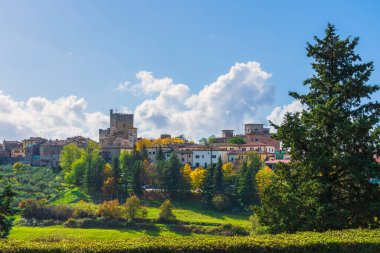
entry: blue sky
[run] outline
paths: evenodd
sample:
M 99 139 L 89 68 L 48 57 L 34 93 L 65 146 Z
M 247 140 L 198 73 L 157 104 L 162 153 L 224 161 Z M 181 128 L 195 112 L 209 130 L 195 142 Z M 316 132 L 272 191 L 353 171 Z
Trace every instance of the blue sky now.
M 380 17 L 380 1 L 180 1 L 35 1 L 0 1 L 0 91 L 12 101 L 25 104 L 32 97 L 41 97 L 50 102 L 73 95 L 84 100 L 86 105 L 79 108 L 87 114 L 96 113 L 107 114 L 110 108 L 133 111 L 146 100 L 155 99 L 157 94 L 146 92 L 135 95 L 130 90 L 118 91 L 117 86 L 128 81 L 132 87 L 142 81 L 135 76 L 140 71 L 152 72 L 154 79 L 171 78 L 174 84 L 186 84 L 190 94 L 198 94 L 205 86 L 214 83 L 220 75 L 228 74 L 235 63 L 259 62 L 262 70 L 272 75 L 264 82 L 271 87 L 267 104 L 255 110 L 255 116 L 247 119 L 254 121 L 264 121 L 275 107 L 292 103 L 288 90 L 304 91 L 302 81 L 312 74 L 310 63 L 305 54 L 306 41 L 312 41 L 314 35 L 322 36 L 327 23 L 332 22 L 342 36 L 352 35 L 362 37 L 358 50 L 364 61 L 375 61 L 375 70 L 371 79 L 375 83 L 380 83 L 380 35 L 379 31 Z M 17 131 L 9 130 L 11 123 L 7 122 L 0 132 L 0 138 L 20 137 L 29 134 L 19 126 Z M 182 131 L 172 128 L 173 124 L 167 123 L 159 131 Z M 51 138 L 53 133 L 33 128 L 32 134 L 42 133 Z M 143 125 L 142 130 L 160 126 L 155 125 Z M 207 133 L 198 132 L 194 137 Z M 379 92 L 373 99 L 379 100 Z M 208 131 L 217 131 L 216 127 Z M 263 103 L 262 99 L 256 103 Z M 98 124 L 104 126 L 104 122 Z

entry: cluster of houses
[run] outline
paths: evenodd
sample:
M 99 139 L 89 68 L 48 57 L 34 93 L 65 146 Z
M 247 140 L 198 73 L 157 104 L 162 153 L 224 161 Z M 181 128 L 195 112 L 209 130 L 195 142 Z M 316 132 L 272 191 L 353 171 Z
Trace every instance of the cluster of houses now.
M 260 155 L 263 162 L 272 167 L 279 162 L 288 162 L 290 158 L 287 154 L 281 151 L 280 142 L 272 138 L 270 131 L 262 124 L 244 124 L 244 134 L 240 134 L 234 135 L 234 130 L 222 130 L 222 136 L 213 138 L 213 142 L 206 145 L 196 144 L 189 142 L 169 144 L 162 146 L 147 146 L 147 152 L 148 158 L 151 162 L 155 162 L 158 150 L 161 147 L 167 159 L 174 153 L 182 164 L 188 164 L 194 167 L 202 166 L 206 167 L 211 163 L 216 163 L 221 156 L 223 163 L 230 162 L 236 162 L 244 158 L 248 153 L 253 151 Z M 59 156 L 64 146 L 70 144 L 75 144 L 83 149 L 91 139 L 80 136 L 76 136 L 65 140 L 49 140 L 39 137 L 33 137 L 20 141 L 8 141 L 4 140 L 0 147 L 0 163 L 13 163 L 18 161 L 35 166 L 49 166 L 55 168 L 59 168 Z M 110 112 L 110 127 L 106 129 L 99 129 L 99 143 L 101 147 L 101 154 L 106 161 L 111 161 L 114 156 L 118 156 L 124 150 L 128 152 L 132 151 L 139 139 L 137 136 L 137 128 L 134 127 L 133 120 L 133 114 L 114 113 L 112 109 Z M 236 137 L 244 140 L 245 144 L 235 144 L 229 143 L 229 139 Z M 162 135 L 161 138 L 169 138 L 171 135 Z
M 59 168 L 59 160 L 60 154 L 64 146 L 70 144 L 74 144 L 82 148 L 86 146 L 90 139 L 80 136 L 76 136 L 62 140 L 49 140 L 39 137 L 33 137 L 20 141 L 8 141 L 4 140 L 2 144 L 0 144 L 0 164 L 12 164 L 16 162 L 20 162 L 34 166 L 46 166 L 55 168 Z

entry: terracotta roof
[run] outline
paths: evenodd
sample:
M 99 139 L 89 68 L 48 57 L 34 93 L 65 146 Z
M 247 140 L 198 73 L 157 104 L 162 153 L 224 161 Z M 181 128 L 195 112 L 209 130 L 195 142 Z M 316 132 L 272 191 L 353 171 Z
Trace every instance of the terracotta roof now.
M 276 160 L 271 160 L 264 162 L 267 164 L 272 164 L 285 163 L 289 163 L 290 161 L 291 160 L 286 160 L 274 159 Z
M 191 150 L 178 150 L 176 151 L 175 152 L 175 153 L 180 154 L 192 154 L 193 151 Z
M 242 146 L 246 146 L 244 147 L 249 146 L 266 146 L 269 144 L 265 144 L 260 142 L 249 142 L 245 144 L 240 145 Z
M 42 146 L 63 146 L 67 144 L 68 143 L 64 140 L 50 140 L 44 143 L 40 145 Z

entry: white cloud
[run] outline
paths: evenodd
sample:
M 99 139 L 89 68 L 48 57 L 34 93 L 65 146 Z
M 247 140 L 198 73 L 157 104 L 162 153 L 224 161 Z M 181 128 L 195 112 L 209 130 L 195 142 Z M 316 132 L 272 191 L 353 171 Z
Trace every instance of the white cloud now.
M 114 89 L 117 91 L 126 91 L 128 90 L 130 86 L 130 82 L 128 81 L 126 81 L 126 82 L 118 84 L 118 86 Z
M 267 120 L 272 122 L 277 125 L 282 123 L 285 115 L 288 112 L 294 113 L 295 112 L 301 112 L 305 108 L 301 103 L 299 100 L 295 100 L 289 104 L 281 106 L 274 108 L 272 112 L 267 116 Z
M 196 140 L 203 136 L 214 134 L 219 135 L 221 129 L 233 129 L 240 133 L 244 123 L 253 122 L 259 123 L 259 114 L 273 103 L 274 87 L 267 82 L 271 75 L 263 70 L 258 62 L 249 62 L 245 63 L 237 63 L 225 74 L 220 76 L 212 83 L 204 87 L 197 93 L 192 93 L 187 85 L 175 83 L 171 78 L 155 78 L 151 72 L 141 71 L 135 75 L 139 81 L 136 85 L 126 82 L 118 85 L 117 90 L 124 92 L 126 91 L 144 95 L 144 100 L 136 107 L 134 111 L 127 107 L 122 107 L 121 112 L 135 113 L 135 125 L 138 129 L 138 135 L 146 137 L 156 137 L 163 133 L 169 133 L 173 135 L 185 134 L 186 137 Z M 20 139 L 32 136 L 41 136 L 47 138 L 64 138 L 76 135 L 81 135 L 98 140 L 98 129 L 109 127 L 109 116 L 98 112 L 91 113 L 86 111 L 87 104 L 85 100 L 75 96 L 63 97 L 55 100 L 51 100 L 41 97 L 32 97 L 25 101 L 18 101 L 0 91 L 0 138 L 13 139 Z M 270 117 L 280 116 L 282 108 L 277 109 L 276 113 L 272 112 Z
M 231 129 L 240 130 L 246 122 L 254 122 L 258 111 L 265 106 L 273 103 L 273 97 L 274 87 L 266 82 L 270 78 L 270 74 L 262 70 L 259 63 L 255 62 L 250 62 L 246 63 L 236 63 L 227 74 L 219 76 L 216 81 L 206 86 L 197 94 L 191 94 L 188 86 L 184 84 L 175 84 L 172 79 L 166 77 L 161 79 L 156 79 L 150 72 L 140 71 L 136 76 L 140 81 L 140 88 L 144 94 L 153 96 L 147 99 L 135 108 L 135 124 L 138 129 L 139 135 L 150 137 L 156 137 L 162 133 L 171 133 L 175 135 L 183 134 L 197 141 L 202 136 L 208 136 L 214 133 L 218 135 L 221 129 Z
M 4 94 L 0 90 L 0 138 L 4 138 L 10 140 L 18 140 L 32 136 L 41 136 L 47 138 L 64 138 L 76 135 L 80 135 L 98 140 L 98 129 L 108 125 L 109 117 L 99 112 L 89 113 L 85 111 L 87 104 L 83 98 L 77 98 L 76 96 L 62 97 L 52 101 L 42 97 L 32 97 L 25 101 L 17 101 L 11 97 Z

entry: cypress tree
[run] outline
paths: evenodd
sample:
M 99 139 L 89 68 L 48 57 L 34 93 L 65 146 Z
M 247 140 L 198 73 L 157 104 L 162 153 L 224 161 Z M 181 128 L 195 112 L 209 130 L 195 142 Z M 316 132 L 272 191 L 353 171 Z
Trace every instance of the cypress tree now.
M 248 166 L 248 161 L 245 159 L 243 162 L 242 167 L 239 174 L 238 184 L 236 188 L 236 195 L 237 199 L 239 202 L 243 207 L 247 207 L 251 204 L 253 203 L 253 171 L 252 166 Z
M 120 167 L 119 158 L 118 156 L 114 156 L 112 162 L 112 168 L 114 175 L 114 179 L 116 186 L 116 193 L 118 201 L 121 202 L 121 200 L 119 199 L 121 178 L 120 175 Z
M 185 189 L 182 189 L 182 180 L 183 180 L 181 172 L 180 173 L 181 166 L 180 162 L 174 152 L 173 152 L 170 158 L 166 163 L 166 168 L 165 179 L 166 189 L 169 195 L 173 197 L 178 197 L 180 194 Z
M 138 196 L 142 195 L 143 192 L 142 187 L 141 178 L 142 166 L 142 162 L 140 161 L 135 161 L 132 166 L 132 180 L 131 185 L 132 183 L 132 190 L 134 194 Z
M 212 163 L 211 163 L 206 170 L 206 175 L 205 179 L 203 183 L 202 190 L 203 200 L 207 205 L 211 204 L 212 199 L 215 194 L 215 170 L 215 165 Z
M 161 146 L 160 144 L 159 147 L 157 151 L 156 160 L 157 161 L 165 161 L 165 157 Z
M 223 193 L 224 189 L 224 181 L 222 167 L 223 165 L 222 160 L 220 155 L 218 161 L 218 162 L 216 165 L 214 173 L 214 178 L 215 192 L 220 194 Z

